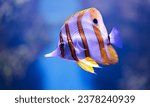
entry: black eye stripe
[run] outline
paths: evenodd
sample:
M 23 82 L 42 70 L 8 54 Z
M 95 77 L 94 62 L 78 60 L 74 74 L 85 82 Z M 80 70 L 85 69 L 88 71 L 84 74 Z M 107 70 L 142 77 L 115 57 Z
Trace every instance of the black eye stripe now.
M 98 24 L 98 21 L 95 17 L 93 20 L 93 23 Z

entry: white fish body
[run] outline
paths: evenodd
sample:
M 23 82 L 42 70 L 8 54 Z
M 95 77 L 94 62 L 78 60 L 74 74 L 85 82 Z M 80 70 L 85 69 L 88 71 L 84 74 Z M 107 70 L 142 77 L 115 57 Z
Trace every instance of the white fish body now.
M 118 56 L 116 52 L 112 46 L 111 47 L 111 43 L 119 47 L 120 46 L 121 48 L 121 42 L 119 34 L 119 32 L 114 28 L 110 34 L 108 35 L 106 28 L 103 21 L 102 17 L 100 13 L 97 9 L 93 8 L 89 8 L 82 11 L 78 12 L 67 19 L 65 23 L 62 27 L 60 33 L 60 40 L 59 40 L 57 49 L 51 53 L 44 56 L 49 57 L 57 56 L 61 57 L 65 59 L 72 60 L 76 61 L 79 65 L 80 67 L 87 71 L 94 73 L 94 71 L 93 67 L 99 67 L 98 64 L 108 65 L 110 64 L 114 64 L 118 62 Z

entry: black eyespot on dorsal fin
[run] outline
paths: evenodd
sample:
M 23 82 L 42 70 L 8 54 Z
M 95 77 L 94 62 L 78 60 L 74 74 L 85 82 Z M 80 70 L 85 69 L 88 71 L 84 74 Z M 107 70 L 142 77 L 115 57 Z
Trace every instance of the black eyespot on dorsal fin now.
M 59 47 L 61 48 L 59 49 L 63 49 L 64 47 L 64 42 L 61 42 Z

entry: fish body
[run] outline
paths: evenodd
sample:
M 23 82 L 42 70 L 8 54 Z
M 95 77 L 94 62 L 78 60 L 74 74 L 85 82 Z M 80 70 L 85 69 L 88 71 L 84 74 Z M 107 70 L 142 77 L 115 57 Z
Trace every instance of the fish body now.
M 112 46 L 112 44 L 118 47 L 122 47 L 122 44 L 119 31 L 115 28 L 114 27 L 109 35 L 104 24 L 101 13 L 95 8 L 89 8 L 76 13 L 68 18 L 64 24 L 61 28 L 60 33 L 60 39 L 57 47 L 54 51 L 50 53 L 45 55 L 47 57 L 59 57 L 77 62 L 78 65 L 85 70 L 89 72 L 94 73 L 94 71 L 93 67 L 99 67 L 99 64 L 106 65 L 114 64 L 118 62 L 118 56 L 115 50 Z

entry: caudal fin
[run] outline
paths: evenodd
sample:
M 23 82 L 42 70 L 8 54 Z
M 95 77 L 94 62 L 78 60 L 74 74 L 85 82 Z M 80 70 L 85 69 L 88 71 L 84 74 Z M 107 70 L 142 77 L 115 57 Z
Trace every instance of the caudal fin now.
M 119 48 L 122 48 L 122 42 L 120 32 L 115 28 L 114 27 L 109 35 L 110 39 L 110 43 L 114 45 Z
M 52 52 L 50 53 L 43 55 L 46 57 L 53 57 L 53 53 Z
M 44 55 L 46 57 L 54 57 L 59 56 L 59 53 L 57 49 L 52 52 Z

